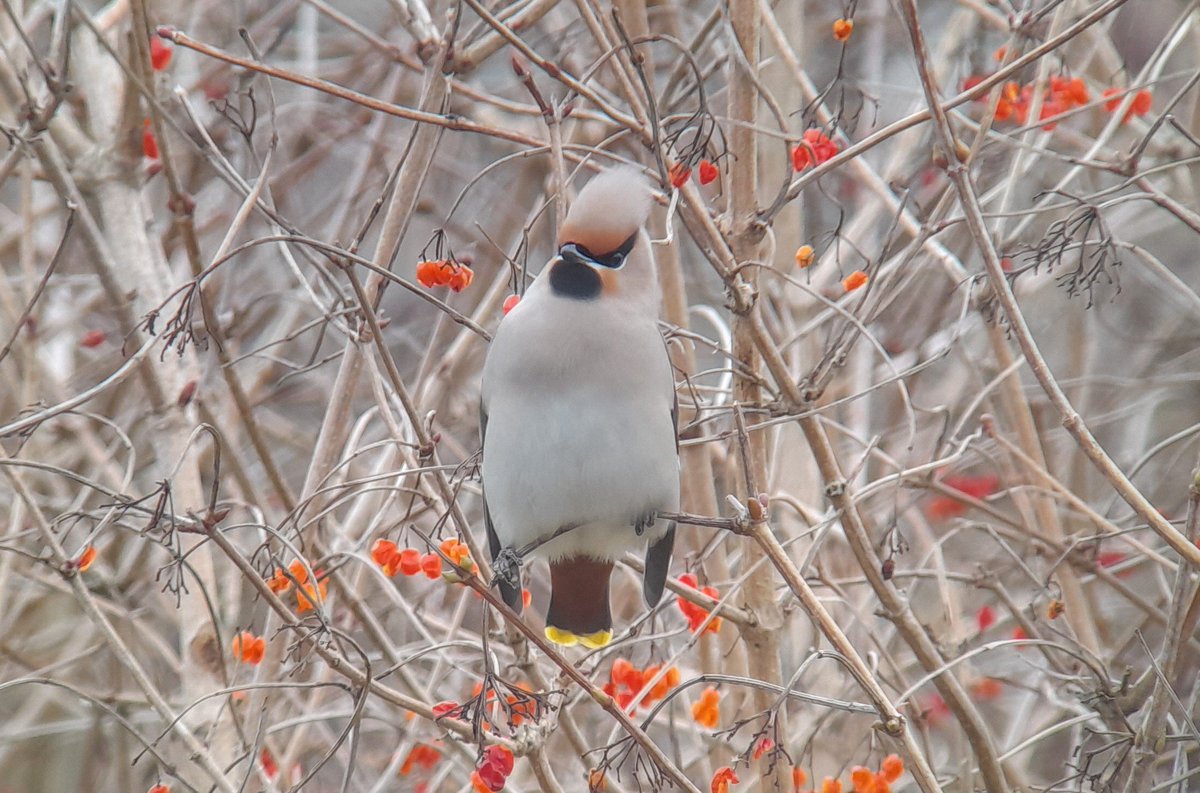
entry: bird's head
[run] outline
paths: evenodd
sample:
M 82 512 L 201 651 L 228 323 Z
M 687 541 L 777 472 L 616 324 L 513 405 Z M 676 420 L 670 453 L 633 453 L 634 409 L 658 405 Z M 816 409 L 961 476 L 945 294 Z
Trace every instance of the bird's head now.
M 550 286 L 557 295 L 579 300 L 624 299 L 657 304 L 658 290 L 648 239 L 643 229 L 653 202 L 649 185 L 637 170 L 631 167 L 622 167 L 601 172 L 587 183 L 571 207 L 560 231 L 558 242 L 558 255 L 551 261 Z

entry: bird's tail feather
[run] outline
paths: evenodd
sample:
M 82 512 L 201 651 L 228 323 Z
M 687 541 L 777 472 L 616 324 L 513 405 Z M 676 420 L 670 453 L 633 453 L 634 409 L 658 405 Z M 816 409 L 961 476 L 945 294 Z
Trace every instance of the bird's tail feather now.
M 645 559 L 643 585 L 643 594 L 646 605 L 652 609 L 659 603 L 663 592 L 670 565 L 674 543 L 676 527 L 672 521 L 669 526 L 668 530 L 662 537 L 647 548 Z
M 582 557 L 574 557 L 550 562 L 551 596 L 546 618 L 545 636 L 555 643 L 568 646 L 578 643 L 590 648 L 602 647 L 608 644 L 612 636 L 612 619 L 609 601 L 609 587 L 613 563 Z

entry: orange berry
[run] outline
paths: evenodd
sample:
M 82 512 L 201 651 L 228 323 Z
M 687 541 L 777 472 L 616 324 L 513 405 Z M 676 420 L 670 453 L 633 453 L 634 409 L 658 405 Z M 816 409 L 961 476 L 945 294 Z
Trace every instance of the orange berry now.
M 854 25 L 853 20 L 840 18 L 833 23 L 833 36 L 836 41 L 844 43 L 849 39 L 852 33 Z
M 971 693 L 977 700 L 984 701 L 995 699 L 1001 695 L 1003 691 L 1003 684 L 999 681 L 991 677 L 981 679 L 974 684 L 971 689 Z
M 422 570 L 421 554 L 417 549 L 407 548 L 399 552 L 398 570 L 408 577 L 416 574 Z
M 842 781 L 829 777 L 825 777 L 822 782 L 821 793 L 842 793 Z
M 418 283 L 427 288 L 431 288 L 439 284 L 440 278 L 440 262 L 426 260 L 418 263 L 416 267 L 415 274 Z
M 793 793 L 801 793 L 801 789 L 807 784 L 807 774 L 801 767 L 793 767 L 792 771 Z
M 680 674 L 677 667 L 672 666 L 666 670 L 662 677 L 651 690 L 649 698 L 653 700 L 659 700 L 665 697 L 680 681 Z M 652 667 L 645 670 L 646 679 L 650 679 L 652 676 L 651 670 L 657 673 L 659 667 Z
M 493 793 L 492 788 L 486 783 L 482 779 L 478 770 L 477 770 L 472 773 L 471 778 L 472 790 L 476 793 Z
M 795 254 L 795 260 L 798 266 L 803 269 L 809 267 L 814 262 L 815 254 L 813 247 L 806 244 L 799 247 Z
M 473 280 L 473 272 L 471 268 L 463 264 L 454 265 L 450 274 L 445 283 L 453 292 L 457 293 L 462 291 L 468 287 Z
M 167 785 L 161 784 L 156 784 L 149 789 L 148 793 L 170 793 L 171 788 Z
M 302 585 L 302 591 L 297 591 L 296 595 L 297 601 L 297 613 L 304 613 L 313 609 L 315 604 L 320 605 L 326 597 L 328 584 L 327 580 L 322 580 L 318 578 L 317 586 L 310 583 L 306 583 Z
M 1150 111 L 1152 104 L 1152 96 L 1149 90 L 1144 89 L 1136 92 L 1129 111 L 1138 116 L 1144 115 Z
M 725 765 L 717 770 L 712 779 L 710 787 L 711 793 L 728 793 L 730 784 L 736 784 L 740 781 L 733 769 Z
M 1122 101 L 1121 90 L 1114 87 L 1106 88 L 1102 93 L 1102 97 L 1106 99 L 1104 106 L 1107 112 L 1113 112 L 1119 107 Z
M 1084 81 L 1080 78 L 1076 77 L 1071 79 L 1067 84 L 1066 92 L 1071 102 L 1076 105 L 1082 105 L 1087 104 L 1090 100 L 1090 93 Z
M 897 754 L 889 754 L 883 761 L 881 765 L 881 772 L 886 780 L 890 783 L 899 779 L 904 774 L 904 765 L 902 760 Z
M 624 686 L 634 693 L 638 692 L 642 687 L 645 677 L 644 673 L 632 665 L 627 659 L 618 658 L 614 661 L 610 676 L 615 684 Z
M 260 636 L 256 636 L 248 631 L 244 631 L 234 637 L 231 643 L 232 654 L 235 660 L 252 665 L 258 665 L 263 659 L 265 652 L 265 639 Z
M 89 545 L 83 551 L 76 561 L 76 567 L 79 572 L 86 572 L 97 558 L 98 552 L 94 546 Z
M 860 270 L 856 270 L 844 278 L 842 282 L 843 289 L 847 292 L 853 291 L 865 285 L 869 281 L 869 276 L 864 272 Z
M 397 571 L 398 551 L 395 542 L 379 538 L 373 545 L 371 549 L 371 558 L 389 577 L 394 576 Z
M 1048 604 L 1046 613 L 1048 619 L 1055 620 L 1065 612 L 1065 606 L 1061 600 L 1053 599 Z
M 295 581 L 300 584 L 305 584 L 308 580 L 308 570 L 305 564 L 301 560 L 296 560 L 289 564 L 288 569 Z
M 278 594 L 285 592 L 291 587 L 291 581 L 282 569 L 276 569 L 272 577 L 266 582 L 271 591 Z
M 719 708 L 720 694 L 714 687 L 708 687 L 703 691 L 699 700 L 692 705 L 692 714 L 695 721 L 701 725 L 711 729 L 716 727 L 719 722 Z
M 429 553 L 420 557 L 420 568 L 427 578 L 436 579 L 440 577 L 442 573 L 442 560 L 437 554 Z
M 854 793 L 874 793 L 874 773 L 869 769 L 862 766 L 855 766 L 850 770 L 851 782 L 854 788 Z

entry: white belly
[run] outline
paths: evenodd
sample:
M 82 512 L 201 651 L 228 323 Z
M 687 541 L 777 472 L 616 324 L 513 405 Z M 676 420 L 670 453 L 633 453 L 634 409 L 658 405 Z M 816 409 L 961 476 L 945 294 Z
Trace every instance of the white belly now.
M 621 323 L 619 327 L 601 327 L 596 317 L 576 317 L 578 324 L 550 328 L 544 319 L 501 325 L 484 371 L 484 398 L 487 422 L 482 471 L 484 493 L 495 530 L 503 545 L 517 548 L 550 536 L 565 526 L 577 527 L 537 549 L 551 559 L 580 555 L 610 560 L 664 534 L 667 522 L 659 521 L 638 539 L 632 528 L 639 515 L 679 509 L 679 470 L 672 416 L 673 384 L 668 356 L 653 322 Z
M 483 485 L 493 523 L 503 544 L 519 547 L 551 535 L 566 525 L 578 527 L 546 544 L 539 551 L 553 559 L 582 554 L 610 560 L 640 543 L 631 526 L 646 512 L 675 511 L 678 507 L 678 470 L 673 429 L 668 407 L 653 421 L 643 405 L 627 404 L 580 405 L 585 396 L 565 399 L 551 398 L 530 400 L 518 405 L 496 404 L 490 412 L 482 471 Z M 655 539 L 665 531 L 666 523 L 660 520 L 643 538 Z

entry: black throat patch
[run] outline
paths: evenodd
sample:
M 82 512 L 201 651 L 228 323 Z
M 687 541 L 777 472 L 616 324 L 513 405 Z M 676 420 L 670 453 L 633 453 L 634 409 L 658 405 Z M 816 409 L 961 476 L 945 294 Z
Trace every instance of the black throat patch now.
M 571 299 L 586 300 L 596 299 L 603 290 L 603 283 L 596 266 L 617 270 L 621 268 L 636 243 L 638 232 L 631 235 L 615 250 L 602 255 L 594 254 L 584 246 L 569 241 L 560 248 L 558 261 L 551 267 L 550 284 L 554 293 Z
M 593 300 L 599 297 L 602 291 L 602 283 L 599 273 L 591 266 L 575 259 L 563 258 L 552 265 L 549 282 L 552 290 L 557 295 L 576 300 Z

